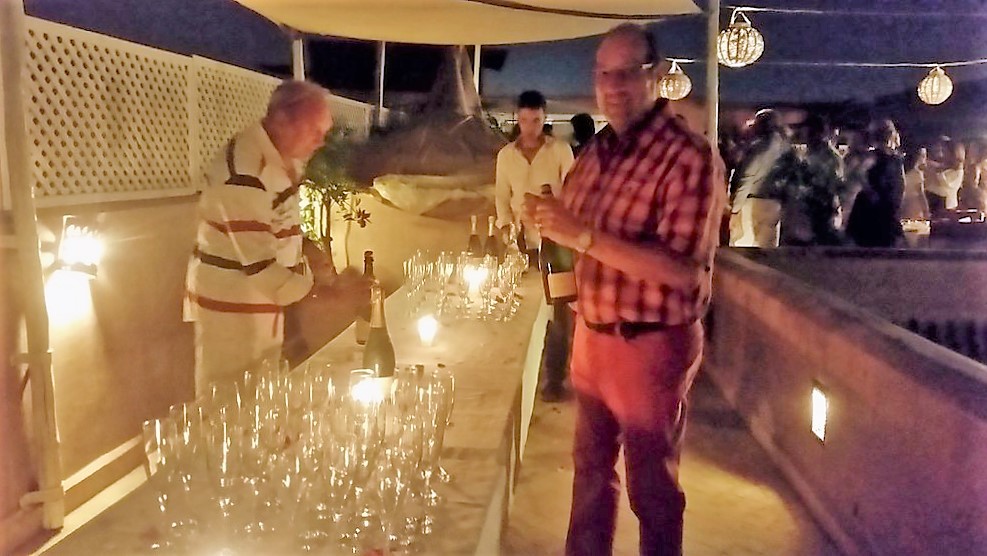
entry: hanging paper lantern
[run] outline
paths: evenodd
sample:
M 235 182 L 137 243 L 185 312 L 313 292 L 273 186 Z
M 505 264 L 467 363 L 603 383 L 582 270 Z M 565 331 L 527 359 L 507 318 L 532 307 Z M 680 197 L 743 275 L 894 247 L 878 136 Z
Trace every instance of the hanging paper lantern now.
M 674 101 L 685 98 L 692 91 L 692 83 L 690 78 L 682 71 L 677 62 L 673 61 L 672 66 L 668 73 L 659 80 L 659 93 L 661 97 Z
M 729 27 L 719 33 L 717 44 L 717 50 L 719 62 L 727 67 L 738 68 L 752 64 L 760 58 L 764 51 L 764 39 L 761 33 L 752 27 L 751 21 L 742 11 L 735 9 L 732 14 Z
M 921 100 L 927 104 L 934 105 L 942 104 L 950 97 L 953 91 L 953 84 L 950 78 L 940 66 L 935 66 L 929 73 L 919 84 L 917 88 L 918 95 Z

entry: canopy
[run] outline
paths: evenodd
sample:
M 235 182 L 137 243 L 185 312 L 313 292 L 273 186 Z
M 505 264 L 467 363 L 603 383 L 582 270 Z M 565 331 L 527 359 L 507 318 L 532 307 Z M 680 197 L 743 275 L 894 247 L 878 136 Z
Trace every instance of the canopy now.
M 700 11 L 692 0 L 526 0 L 291 0 L 236 0 L 242 5 L 275 22 L 306 33 L 389 42 L 444 45 L 472 45 L 511 44 L 566 39 L 599 34 L 624 21 L 649 22 L 668 15 L 696 13 Z

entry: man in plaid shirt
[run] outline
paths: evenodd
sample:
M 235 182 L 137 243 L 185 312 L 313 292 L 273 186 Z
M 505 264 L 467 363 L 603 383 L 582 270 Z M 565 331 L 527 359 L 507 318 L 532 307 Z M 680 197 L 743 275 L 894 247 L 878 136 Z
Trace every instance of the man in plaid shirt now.
M 596 101 L 610 123 L 584 149 L 567 178 L 560 201 L 528 196 L 525 215 L 545 236 L 580 253 L 576 269 L 579 317 L 572 348 L 571 379 L 577 397 L 573 498 L 566 554 L 608 555 L 612 551 L 619 483 L 615 469 L 619 448 L 623 444 L 630 505 L 640 521 L 640 554 L 681 555 L 685 497 L 678 483 L 677 469 L 685 417 L 685 398 L 700 364 L 703 342 L 701 319 L 710 300 L 712 263 L 726 197 L 723 166 L 714 149 L 671 112 L 666 100 L 658 100 L 657 83 L 667 64 L 659 55 L 651 35 L 640 26 L 625 24 L 611 30 L 597 49 L 594 73 Z

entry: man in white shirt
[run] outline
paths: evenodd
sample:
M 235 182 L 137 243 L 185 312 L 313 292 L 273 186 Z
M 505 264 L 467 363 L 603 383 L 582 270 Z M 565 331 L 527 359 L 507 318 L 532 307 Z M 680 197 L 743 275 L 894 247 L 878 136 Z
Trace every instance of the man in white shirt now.
M 327 91 L 317 85 L 299 81 L 285 81 L 273 93 L 265 117 L 230 140 L 207 169 L 205 185 L 198 206 L 199 223 L 195 250 L 189 264 L 185 319 L 195 323 L 196 389 L 200 394 L 212 381 L 236 379 L 246 368 L 266 357 L 280 357 L 284 331 L 284 307 L 304 298 L 313 287 L 313 277 L 303 257 L 298 188 L 303 166 L 321 144 L 332 123 Z
M 570 146 L 544 133 L 546 100 L 539 91 L 525 91 L 517 99 L 517 116 L 520 133 L 517 139 L 504 147 L 498 154 L 496 168 L 496 195 L 497 227 L 503 229 L 513 223 L 524 232 L 519 235 L 519 243 L 523 242 L 522 249 L 528 250 L 529 258 L 537 255 L 532 251 L 540 246 L 540 238 L 535 229 L 520 228 L 520 218 L 523 212 L 524 194 L 529 193 L 540 195 L 542 184 L 549 184 L 555 197 L 559 197 L 564 179 L 572 165 L 574 157 Z M 573 311 L 564 303 L 555 303 L 553 309 L 553 318 L 548 324 L 543 352 L 541 394 L 543 400 L 553 402 L 562 400 L 567 396 L 564 384 L 568 366 L 569 348 L 574 327 Z
M 570 145 L 544 134 L 546 99 L 539 91 L 525 91 L 517 99 L 517 119 L 520 132 L 518 138 L 501 149 L 497 156 L 496 173 L 496 227 L 503 229 L 513 222 L 520 230 L 524 193 L 540 194 L 542 184 L 550 184 L 555 197 L 559 195 L 565 177 L 573 162 L 573 154 Z M 526 230 L 523 237 L 528 249 L 536 249 L 540 243 L 536 230 Z

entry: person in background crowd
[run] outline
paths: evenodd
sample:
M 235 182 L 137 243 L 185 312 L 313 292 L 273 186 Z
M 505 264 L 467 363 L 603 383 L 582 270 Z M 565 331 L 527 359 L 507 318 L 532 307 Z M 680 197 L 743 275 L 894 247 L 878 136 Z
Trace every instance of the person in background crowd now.
M 845 233 L 849 222 L 849 217 L 852 212 L 856 199 L 860 192 L 868 187 L 868 174 L 875 161 L 874 151 L 867 133 L 859 130 L 844 130 L 844 134 L 847 138 L 847 152 L 844 158 L 844 186 L 841 192 L 839 202 L 839 229 Z
M 743 151 L 740 139 L 741 133 L 735 124 L 725 123 L 721 131 L 718 146 L 721 158 L 724 162 L 727 172 L 729 178 L 735 169 L 740 163 L 743 155 Z M 730 193 L 731 199 L 735 192 L 731 189 Z M 732 180 L 729 180 L 732 184 Z
M 658 100 L 658 79 L 668 64 L 658 55 L 654 37 L 642 26 L 625 23 L 609 31 L 596 51 L 594 78 L 596 100 L 609 123 L 585 148 L 567 179 L 561 201 L 528 195 L 525 218 L 539 226 L 545 236 L 579 252 L 576 268 L 578 323 L 573 343 L 571 377 L 577 400 L 572 507 L 566 546 L 566 555 L 611 555 L 618 501 L 616 464 L 623 445 L 628 497 L 639 522 L 641 555 L 681 555 L 685 498 L 678 481 L 678 464 L 686 415 L 685 400 L 702 359 L 703 330 L 699 321 L 709 305 L 713 261 L 726 194 L 722 161 L 703 136 L 690 132 L 672 113 L 667 100 Z
M 213 381 L 233 379 L 264 358 L 280 358 L 284 335 L 284 307 L 301 300 L 313 289 L 313 277 L 304 258 L 298 192 L 303 165 L 323 142 L 332 124 L 328 90 L 303 81 L 285 81 L 274 90 L 265 117 L 231 139 L 206 171 L 206 184 L 199 199 L 197 243 L 188 267 L 185 318 L 195 324 L 195 390 L 201 394 Z
M 943 137 L 934 146 L 930 152 L 925 183 L 927 196 L 931 212 L 934 217 L 941 215 L 945 210 L 953 210 L 958 208 L 958 193 L 963 183 L 965 158 L 962 144 L 954 141 L 947 137 Z
M 580 113 L 573 116 L 570 121 L 573 131 L 573 140 L 572 149 L 575 156 L 578 156 L 585 146 L 596 133 L 595 122 L 592 116 L 587 113 Z
M 542 131 L 545 136 L 552 137 L 554 134 L 554 129 L 553 124 L 549 123 L 544 123 Z
M 520 132 L 517 139 L 503 147 L 496 158 L 496 226 L 502 230 L 514 223 L 520 227 L 519 243 L 533 261 L 538 259 L 535 250 L 540 246 L 540 236 L 535 229 L 520 224 L 525 193 L 540 194 L 542 184 L 549 184 L 556 198 L 561 194 L 563 182 L 573 162 L 573 154 L 568 144 L 544 133 L 546 100 L 539 91 L 525 91 L 517 98 L 517 115 Z M 541 371 L 540 393 L 543 401 L 558 402 L 567 398 L 566 381 L 570 342 L 574 325 L 572 311 L 566 303 L 555 303 L 553 307 L 553 316 L 547 326 Z
M 893 247 L 903 234 L 900 219 L 900 209 L 904 191 L 904 169 L 902 159 L 898 151 L 900 144 L 900 138 L 893 122 L 888 119 L 872 124 L 870 132 L 874 146 L 874 163 L 869 172 L 867 186 L 858 195 L 849 218 L 847 233 L 856 245 L 864 247 Z
M 959 195 L 959 208 L 978 210 L 982 212 L 987 211 L 987 174 L 985 170 L 987 166 L 987 142 L 982 138 L 978 138 L 969 142 L 966 151 L 966 157 L 963 178 L 963 183 Z
M 906 154 L 903 162 L 905 170 L 903 202 L 902 201 L 901 219 L 922 220 L 929 219 L 931 215 L 925 190 L 925 175 L 928 158 L 927 149 L 923 147 L 912 151 Z
M 761 110 L 755 116 L 751 124 L 753 139 L 731 179 L 731 188 L 734 192 L 731 207 L 730 230 L 730 245 L 749 247 L 777 247 L 779 242 L 779 230 L 781 207 L 775 185 L 769 182 L 768 178 L 780 158 L 791 149 L 787 129 L 778 113 L 772 110 Z
M 801 155 L 794 150 L 783 156 L 768 180 L 781 184 L 782 211 L 780 244 L 785 245 L 836 245 L 840 243 L 840 235 L 838 231 L 838 219 L 839 195 L 843 188 L 843 161 L 832 144 L 832 136 L 828 123 L 819 115 L 809 115 L 804 124 L 806 150 Z

